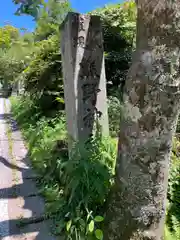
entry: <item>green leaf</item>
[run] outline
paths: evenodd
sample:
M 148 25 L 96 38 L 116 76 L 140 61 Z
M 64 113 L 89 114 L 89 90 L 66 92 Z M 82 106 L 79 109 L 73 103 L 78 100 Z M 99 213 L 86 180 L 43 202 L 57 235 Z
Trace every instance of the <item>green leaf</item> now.
M 95 235 L 97 239 L 102 240 L 103 238 L 103 234 L 102 230 L 98 229 L 96 229 L 95 234 Z
M 104 219 L 102 216 L 96 216 L 94 220 L 97 222 L 101 222 L 105 220 Z
M 66 225 L 66 229 L 68 233 L 71 227 L 72 222 L 73 221 L 69 220 Z
M 89 232 L 93 232 L 94 230 L 94 221 L 92 219 L 88 226 Z
M 59 97 L 56 97 L 56 101 L 57 101 L 64 104 L 64 99 Z

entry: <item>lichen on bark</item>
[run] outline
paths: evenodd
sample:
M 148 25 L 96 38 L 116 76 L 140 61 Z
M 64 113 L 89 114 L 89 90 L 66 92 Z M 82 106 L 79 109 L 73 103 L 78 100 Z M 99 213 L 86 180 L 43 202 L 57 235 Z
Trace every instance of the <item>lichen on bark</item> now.
M 159 240 L 163 239 L 165 211 L 165 206 L 168 181 L 168 173 L 172 143 L 172 138 L 175 132 L 176 125 L 179 112 L 180 96 L 180 63 L 180 50 L 179 46 L 180 38 L 180 0 L 161 0 L 157 1 L 137 0 L 138 15 L 137 20 L 137 46 L 136 51 L 133 57 L 133 61 L 127 77 L 124 98 L 124 115 L 120 125 L 119 146 L 116 167 L 115 183 L 112 189 L 106 216 L 104 240 Z

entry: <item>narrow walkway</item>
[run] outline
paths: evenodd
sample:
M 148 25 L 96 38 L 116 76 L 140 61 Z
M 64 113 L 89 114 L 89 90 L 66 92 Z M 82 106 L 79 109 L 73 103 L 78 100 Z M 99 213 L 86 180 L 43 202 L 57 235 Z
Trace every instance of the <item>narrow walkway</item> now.
M 0 240 L 55 240 L 55 238 L 50 235 L 49 226 L 50 222 L 46 222 L 44 221 L 37 223 L 28 224 L 23 227 L 18 226 L 22 221 L 36 217 L 41 217 L 44 212 L 44 200 L 38 195 L 38 191 L 33 180 L 34 176 L 27 157 L 27 151 L 23 143 L 20 131 L 17 128 L 11 120 L 10 109 L 10 102 L 6 99 L 0 98 Z

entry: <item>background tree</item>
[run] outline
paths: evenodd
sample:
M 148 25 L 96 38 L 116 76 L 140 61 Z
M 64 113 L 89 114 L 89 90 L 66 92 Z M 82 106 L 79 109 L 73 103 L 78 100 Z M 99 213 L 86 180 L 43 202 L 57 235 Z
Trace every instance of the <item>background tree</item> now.
M 168 175 L 170 156 L 172 144 L 172 138 L 175 132 L 179 109 L 180 100 L 179 59 L 179 48 L 177 43 L 180 41 L 179 26 L 180 14 L 179 16 L 180 6 L 178 0 L 172 1 L 157 1 L 137 0 L 137 7 L 138 12 L 137 23 L 137 47 L 130 70 L 127 77 L 124 98 L 124 106 L 123 117 L 121 121 L 115 181 L 111 194 L 106 218 L 105 239 L 110 240 L 132 240 L 163 239 L 165 215 L 165 209 L 168 181 Z
M 38 19 L 37 18 L 39 14 L 39 11 L 43 4 L 44 4 L 44 0 L 13 0 L 13 1 L 16 5 L 20 5 L 19 6 L 15 14 L 18 15 L 24 14 L 31 15 L 34 19 Z
M 41 8 L 39 12 L 39 16 L 37 19 L 36 23 L 35 36 L 35 40 L 37 41 L 46 39 L 53 34 L 58 34 L 59 32 L 59 27 L 69 10 L 70 11 L 71 10 L 70 5 L 68 1 L 64 1 L 60 0 L 61 1 L 54 0 L 50 0 L 46 3 L 44 3 L 42 8 Z
M 123 90 L 124 85 L 127 72 L 131 63 L 132 53 L 134 46 L 135 33 L 136 25 L 136 7 L 134 2 L 131 1 L 126 3 L 113 5 L 113 4 L 106 5 L 105 7 L 94 10 L 91 14 L 94 14 L 100 16 L 102 21 L 103 29 L 104 48 L 105 54 L 105 66 L 107 82 L 107 87 L 108 95 L 115 96 L 119 98 Z
M 14 42 L 19 38 L 19 30 L 16 28 L 10 25 L 6 25 L 6 26 L 0 28 L 0 48 L 3 49 L 9 49 Z
M 16 77 L 25 69 L 30 59 L 30 55 L 35 49 L 34 41 L 32 38 L 32 33 L 25 32 L 24 35 L 20 34 L 20 30 L 10 25 L 6 25 L 6 26 L 0 28 L 0 76 L 1 82 L 3 86 L 6 90 L 9 86 L 14 84 L 15 82 Z

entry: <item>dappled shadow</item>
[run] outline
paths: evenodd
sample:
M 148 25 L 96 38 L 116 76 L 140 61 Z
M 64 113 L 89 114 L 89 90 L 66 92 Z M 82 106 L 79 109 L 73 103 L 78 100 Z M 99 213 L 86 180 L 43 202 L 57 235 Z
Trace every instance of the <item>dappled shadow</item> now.
M 0 120 L 9 120 L 9 119 L 11 116 L 12 115 L 8 113 L 6 114 L 5 112 L 4 114 L 0 114 Z
M 18 126 L 15 120 L 13 120 L 10 116 L 9 120 L 9 124 L 11 128 L 11 131 L 14 132 L 19 130 Z
M 4 158 L 0 156 L 0 163 L 4 164 L 5 166 L 10 168 L 13 169 L 20 171 L 21 171 L 25 168 L 21 168 L 16 165 L 13 164 L 8 161 Z
M 7 113 L 5 114 L 0 114 L 0 120 L 4 120 L 2 119 L 6 120 L 6 121 L 9 125 L 11 127 L 11 131 L 14 132 L 19 130 L 18 126 L 15 120 L 13 119 L 11 114 Z
M 0 156 L 0 162 L 2 163 L 7 167 L 13 170 L 14 169 L 22 174 L 22 183 L 14 184 L 12 187 L 0 189 L 0 200 L 7 200 L 8 198 L 9 204 L 9 212 L 16 212 L 19 206 L 13 206 L 13 202 L 9 199 L 17 199 L 21 196 L 22 209 L 20 206 L 19 208 L 25 215 L 19 219 L 11 219 L 10 215 L 10 220 L 6 221 L 1 221 L 0 224 L 1 228 L 4 226 L 9 225 L 9 231 L 1 232 L 2 237 L 14 236 L 15 235 L 29 234 L 34 237 L 34 240 L 51 240 L 55 239 L 51 236 L 47 236 L 48 233 L 47 228 L 47 222 L 44 221 L 44 200 L 40 197 L 38 189 L 36 188 L 34 180 L 35 176 L 32 171 L 28 168 L 22 168 L 15 165 L 11 163 L 6 159 Z M 27 166 L 27 157 L 19 161 Z M 17 215 L 21 213 L 17 212 Z
M 12 114 L 11 113 L 7 113 L 5 114 L 0 114 L 0 118 L 1 120 L 4 116 L 4 118 L 11 129 L 12 132 L 18 131 L 19 130 L 18 126 L 16 122 L 12 117 Z
M 0 98 L 8 98 L 10 96 L 6 96 L 5 94 L 0 94 Z

